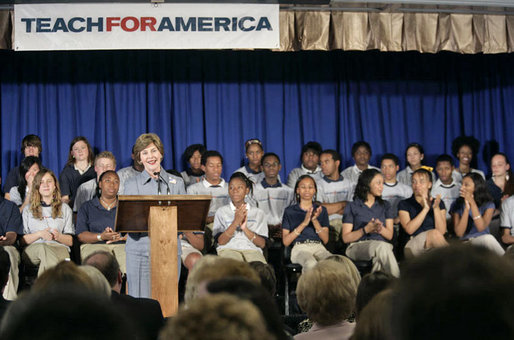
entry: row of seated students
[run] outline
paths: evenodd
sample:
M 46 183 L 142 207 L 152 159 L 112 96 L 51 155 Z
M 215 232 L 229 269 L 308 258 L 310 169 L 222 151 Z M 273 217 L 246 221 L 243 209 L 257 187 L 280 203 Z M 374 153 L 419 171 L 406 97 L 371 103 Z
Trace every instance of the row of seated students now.
M 331 254 L 326 247 L 329 240 L 347 243 L 346 255 L 355 260 L 371 260 L 374 271 L 383 270 L 395 276 L 400 275 L 391 242 L 395 233 L 393 225 L 401 223 L 406 251 L 411 255 L 418 255 L 430 248 L 444 246 L 448 219 L 453 221 L 455 234 L 464 240 L 484 244 L 498 253 L 503 253 L 502 247 L 490 236 L 488 227 L 496 210 L 502 206 L 503 242 L 512 245 L 513 201 L 506 198 L 512 181 L 507 157 L 502 154 L 495 155 L 492 160 L 494 177 L 486 183 L 481 173 L 469 167 L 474 148 L 471 143 L 459 145 L 454 150 L 461 166 L 457 172 L 449 155 L 440 155 L 435 167 L 439 178 L 434 184 L 435 174 L 421 165 L 424 155 L 421 145 L 412 144 L 407 147 L 406 154 L 409 166 L 399 174 L 399 159 L 388 153 L 381 158 L 381 171 L 370 166 L 371 148 L 366 142 L 356 142 L 351 150 L 356 164 L 340 173 L 341 156 L 334 150 L 323 150 L 317 142 L 308 142 L 302 149 L 302 166 L 290 172 L 287 186 L 281 183 L 279 173 L 281 167 L 279 155 L 265 152 L 259 139 L 250 139 L 245 145 L 248 164 L 235 172 L 228 183 L 221 178 L 223 158 L 217 151 L 206 151 L 202 145 L 192 145 L 184 152 L 190 168 L 178 175 L 166 175 L 177 188 L 175 193 L 211 194 L 212 200 L 208 215 L 209 230 L 214 236 L 218 255 L 246 261 L 266 262 L 262 249 L 269 238 L 282 239 L 284 246 L 292 246 L 291 261 L 308 269 Z M 31 134 L 22 141 L 22 150 L 26 156 L 18 170 L 19 184 L 11 188 L 6 196 L 18 205 L 24 219 L 16 215 L 16 209 L 3 200 L 8 218 L 4 220 L 2 245 L 14 245 L 18 234 L 26 246 L 22 253 L 22 260 L 39 266 L 40 273 L 68 256 L 73 234 L 78 234 L 82 258 L 101 247 L 115 253 L 124 273 L 130 261 L 126 259 L 124 242 L 128 237 L 112 230 L 118 193 L 134 193 L 129 189 L 140 185 L 133 179 L 146 173 L 150 181 L 153 170 L 164 171 L 160 168 L 163 152 L 161 140 L 154 134 L 143 134 L 133 146 L 133 165 L 115 172 L 116 162 L 114 155 L 106 151 L 99 154 L 92 165 L 92 150 L 85 137 L 77 137 L 71 143 L 68 163 L 60 176 L 59 185 L 56 176 L 49 170 L 43 168 L 38 156 L 42 148 L 40 138 Z M 197 233 L 181 234 L 181 259 L 189 270 L 202 256 L 202 250 L 211 246 L 204 244 L 204 235 Z M 12 272 L 12 279 L 5 292 L 5 297 L 16 297 L 17 273 Z M 14 269 L 21 259 L 14 247 L 9 248 Z M 71 206 L 78 212 L 75 231 Z

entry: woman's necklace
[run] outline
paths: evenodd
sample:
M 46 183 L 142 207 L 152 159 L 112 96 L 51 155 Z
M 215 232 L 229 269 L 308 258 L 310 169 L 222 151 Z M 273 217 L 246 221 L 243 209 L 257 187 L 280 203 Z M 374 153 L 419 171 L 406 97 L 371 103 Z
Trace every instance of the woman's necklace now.
M 111 204 L 109 204 L 104 200 L 100 196 L 100 201 L 104 204 L 104 208 L 105 207 L 107 211 L 110 211 L 112 207 L 116 204 L 117 200 L 116 198 Z

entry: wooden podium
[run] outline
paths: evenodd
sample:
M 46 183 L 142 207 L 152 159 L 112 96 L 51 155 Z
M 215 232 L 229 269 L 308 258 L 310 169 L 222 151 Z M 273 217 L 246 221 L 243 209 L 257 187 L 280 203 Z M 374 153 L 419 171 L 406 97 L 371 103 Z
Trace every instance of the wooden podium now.
M 151 296 L 160 302 L 164 317 L 168 317 L 175 314 L 178 308 L 178 282 L 177 231 L 204 231 L 206 219 L 211 199 L 211 195 L 151 195 L 147 196 L 131 195 L 120 195 L 115 220 L 115 230 L 122 233 L 129 232 L 144 233 L 148 232 L 150 238 L 151 270 Z

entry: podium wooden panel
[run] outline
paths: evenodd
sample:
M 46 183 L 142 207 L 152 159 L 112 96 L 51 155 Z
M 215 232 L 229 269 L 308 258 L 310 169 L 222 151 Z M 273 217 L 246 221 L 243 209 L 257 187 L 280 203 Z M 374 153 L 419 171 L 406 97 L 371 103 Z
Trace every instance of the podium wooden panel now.
M 115 230 L 119 232 L 148 232 L 150 239 L 151 287 L 151 296 L 160 302 L 164 317 L 168 317 L 175 314 L 178 308 L 178 266 L 177 231 L 203 231 L 210 204 L 211 195 L 160 195 L 150 196 L 120 195 L 115 220 Z

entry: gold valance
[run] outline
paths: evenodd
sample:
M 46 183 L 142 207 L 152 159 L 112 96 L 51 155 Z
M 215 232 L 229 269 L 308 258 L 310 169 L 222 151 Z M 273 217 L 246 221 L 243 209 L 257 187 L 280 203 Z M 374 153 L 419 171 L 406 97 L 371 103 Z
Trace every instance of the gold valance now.
M 439 13 L 360 12 L 326 11 L 306 11 L 280 10 L 280 51 L 323 50 L 369 50 L 392 51 L 416 51 L 430 53 L 449 51 L 468 54 L 481 53 L 511 53 L 514 49 L 514 16 L 510 15 Z M 13 10 L 0 10 L 0 49 L 11 49 L 13 36 L 12 27 Z

